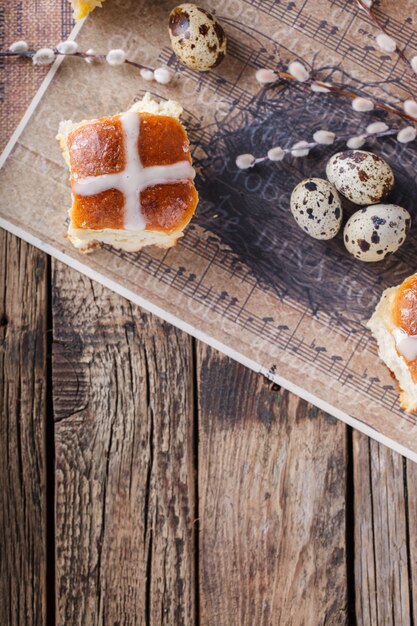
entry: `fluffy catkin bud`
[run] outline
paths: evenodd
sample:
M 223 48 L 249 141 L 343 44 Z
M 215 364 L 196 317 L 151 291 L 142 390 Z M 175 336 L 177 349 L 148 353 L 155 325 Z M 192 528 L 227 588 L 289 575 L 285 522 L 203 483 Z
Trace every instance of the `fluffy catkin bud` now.
M 49 48 L 41 48 L 36 52 L 32 58 L 33 65 L 49 65 L 53 63 L 55 59 L 55 54 L 53 50 Z
M 359 149 L 364 145 L 366 138 L 365 136 L 361 135 L 357 136 L 354 136 L 350 138 L 347 142 L 347 147 L 353 150 Z
M 278 78 L 278 77 L 273 70 L 267 69 L 258 69 L 255 75 L 256 80 L 261 84 L 266 84 L 275 82 Z
M 236 164 L 238 168 L 243 170 L 248 169 L 254 166 L 256 160 L 254 156 L 250 154 L 240 154 L 236 159 Z
M 20 40 L 11 44 L 9 48 L 9 51 L 16 53 L 25 52 L 28 50 L 28 44 L 26 41 Z
M 288 69 L 289 73 L 299 82 L 306 82 L 310 78 L 310 74 L 303 64 L 298 61 L 294 61 L 289 64 Z
M 370 100 L 362 97 L 358 97 L 352 100 L 352 107 L 354 111 L 361 112 L 366 112 L 370 111 L 374 109 L 374 103 Z
M 333 144 L 336 138 L 336 136 L 333 132 L 325 130 L 319 130 L 314 133 L 313 138 L 316 143 L 323 145 L 329 145 Z
M 117 66 L 121 65 L 125 62 L 126 58 L 126 54 L 124 50 L 120 49 L 111 49 L 106 56 L 106 61 L 112 66 Z
M 403 108 L 405 113 L 413 117 L 417 118 L 417 102 L 413 100 L 405 100 L 403 104 Z
M 366 127 L 366 130 L 367 134 L 373 134 L 382 133 L 388 130 L 390 130 L 389 129 L 388 125 L 383 122 L 373 122 Z
M 170 71 L 168 68 L 164 67 L 159 67 L 154 70 L 153 74 L 155 81 L 159 83 L 160 84 L 164 85 L 168 84 L 171 80 L 172 76 Z
M 328 93 L 331 91 L 328 87 L 332 86 L 330 84 L 324 83 L 313 82 L 311 85 L 311 90 L 316 93 Z
M 95 60 L 96 59 L 92 56 L 90 57 L 85 57 L 85 59 L 84 59 L 87 63 L 92 64 Z M 86 52 L 86 54 L 91 55 L 95 55 L 96 53 L 94 49 L 88 49 Z
M 144 68 L 143 67 L 140 71 L 140 74 L 143 79 L 147 81 L 153 81 L 154 79 L 154 72 L 151 70 Z
M 397 135 L 397 138 L 398 142 L 403 143 L 408 143 L 415 140 L 417 135 L 417 131 L 415 127 L 413 126 L 407 126 L 399 131 Z
M 384 33 L 381 33 L 376 36 L 376 42 L 379 48 L 383 51 L 389 52 L 393 52 L 397 49 L 397 45 L 394 39 L 388 35 Z
M 73 41 L 62 41 L 64 42 L 60 42 L 57 46 L 57 50 L 62 54 L 66 54 L 70 55 L 76 53 L 78 49 L 78 45 L 77 42 Z
M 309 152 L 308 142 L 302 140 L 294 144 L 291 148 L 291 153 L 293 157 L 301 157 L 306 156 L 310 153 Z
M 280 147 L 273 147 L 268 151 L 267 155 L 269 160 L 274 161 L 280 161 L 284 158 L 285 154 L 285 151 Z

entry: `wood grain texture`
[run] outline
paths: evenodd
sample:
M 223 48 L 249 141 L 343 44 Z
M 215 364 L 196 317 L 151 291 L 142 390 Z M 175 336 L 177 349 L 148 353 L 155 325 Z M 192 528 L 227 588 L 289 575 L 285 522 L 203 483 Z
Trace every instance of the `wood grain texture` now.
M 47 288 L 47 256 L 0 229 L 0 248 L 1 252 L 0 275 L 0 402 L 1 410 L 0 439 L 0 622 L 8 626 L 44 626 L 46 614 L 46 507 L 45 494 L 46 484 L 45 461 L 46 375 Z
M 200 422 L 199 473 L 200 513 L 200 586 L 201 623 L 205 626 L 248 626 L 347 625 L 347 586 L 345 560 L 345 518 L 346 450 L 344 425 L 285 391 L 275 391 L 258 375 L 199 343 L 198 358 Z
M 188 336 L 144 313 L 130 303 L 59 263 L 53 262 L 53 370 L 56 443 L 56 540 L 57 625 L 92 625 L 193 624 L 195 615 L 194 521 L 195 508 L 194 431 L 192 344 Z
M 409 555 L 410 594 L 411 604 L 413 613 L 412 617 L 414 626 L 417 626 L 417 464 L 406 460 L 406 475 L 408 527 Z
M 408 554 L 407 500 L 405 490 L 405 459 L 398 454 L 355 431 L 353 435 L 354 465 L 355 560 L 357 626 L 413 626 L 412 611 L 410 599 L 411 577 Z M 412 528 L 414 533 L 416 528 L 414 519 Z

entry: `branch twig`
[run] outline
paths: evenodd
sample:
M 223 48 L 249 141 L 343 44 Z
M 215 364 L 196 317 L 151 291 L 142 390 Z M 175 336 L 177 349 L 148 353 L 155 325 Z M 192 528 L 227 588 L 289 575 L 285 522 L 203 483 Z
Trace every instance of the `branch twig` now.
M 330 92 L 335 93 L 353 100 L 361 96 L 348 90 L 329 83 L 311 79 L 301 82 L 294 76 L 290 73 L 277 70 L 272 70 L 277 76 L 286 80 L 295 82 L 302 86 L 309 87 L 314 84 L 317 85 Z M 410 115 L 400 109 L 375 100 L 371 98 L 375 108 L 381 110 L 383 110 L 391 114 L 396 115 L 410 122 L 417 124 L 417 118 Z
M 372 23 L 383 33 L 392 39 L 391 35 L 382 22 L 378 18 L 375 14 L 372 9 L 372 1 L 368 7 L 367 3 L 362 0 L 356 0 L 358 6 L 365 11 L 369 18 Z M 403 48 L 402 50 L 395 41 L 396 46 L 395 51 L 401 60 L 407 65 L 408 69 L 412 71 L 414 76 L 414 72 L 412 68 L 409 60 L 405 54 Z
M 56 49 L 52 49 L 56 57 L 59 56 L 76 57 L 84 59 L 89 59 L 106 60 L 106 55 L 102 54 L 97 54 L 93 53 L 83 52 L 66 53 L 60 52 Z M 28 58 L 32 59 L 35 53 L 35 51 L 30 50 L 22 52 L 13 52 L 8 50 L 6 51 L 0 51 L 0 57 L 19 57 Z M 135 67 L 139 69 L 144 69 L 148 70 L 153 71 L 150 67 L 130 60 L 125 58 L 125 63 Z

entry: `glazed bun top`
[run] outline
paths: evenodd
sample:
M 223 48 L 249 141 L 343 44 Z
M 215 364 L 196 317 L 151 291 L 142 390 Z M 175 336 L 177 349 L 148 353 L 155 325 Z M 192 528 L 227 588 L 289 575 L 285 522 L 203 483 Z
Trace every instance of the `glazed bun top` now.
M 171 116 L 131 110 L 127 113 L 81 123 L 67 134 L 67 144 L 71 175 L 73 198 L 71 221 L 75 228 L 99 230 L 103 229 L 150 230 L 168 233 L 181 231 L 191 219 L 199 199 L 193 181 L 194 177 L 188 139 L 184 128 L 177 118 Z
M 393 319 L 395 326 L 401 329 L 409 335 L 417 335 L 417 274 L 414 274 L 406 279 L 399 287 L 396 293 L 393 305 Z

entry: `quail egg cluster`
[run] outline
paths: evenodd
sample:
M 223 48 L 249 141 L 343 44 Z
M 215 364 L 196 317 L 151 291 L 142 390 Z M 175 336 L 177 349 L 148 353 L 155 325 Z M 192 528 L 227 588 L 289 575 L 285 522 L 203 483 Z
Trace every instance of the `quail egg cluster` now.
M 204 9 L 192 3 L 184 3 L 175 7 L 171 12 L 169 18 L 169 33 L 173 50 L 180 62 L 191 69 L 199 71 L 206 71 L 218 66 L 225 57 L 227 44 L 227 40 L 224 30 L 216 18 Z
M 394 188 L 394 175 L 389 165 L 380 156 L 361 150 L 348 150 L 334 155 L 328 162 L 326 169 L 327 179 L 311 178 L 302 181 L 294 189 L 291 196 L 291 211 L 298 225 L 313 238 L 325 240 L 335 237 L 341 228 L 343 213 L 340 195 L 363 207 L 352 214 L 343 228 L 343 240 L 346 248 L 355 258 L 365 262 L 376 262 L 382 260 L 399 249 L 405 240 L 411 225 L 411 216 L 407 210 L 397 205 L 381 203 Z

